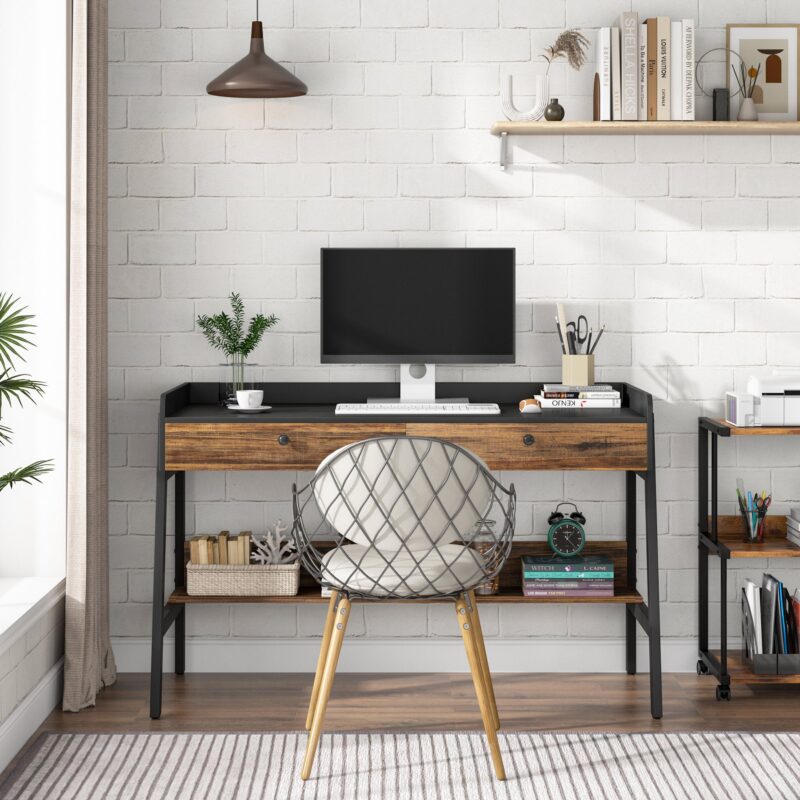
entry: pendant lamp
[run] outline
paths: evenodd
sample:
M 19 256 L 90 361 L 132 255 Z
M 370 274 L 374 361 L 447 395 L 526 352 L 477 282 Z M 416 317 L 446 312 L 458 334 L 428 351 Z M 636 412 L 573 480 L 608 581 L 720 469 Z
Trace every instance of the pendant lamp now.
M 225 71 L 207 85 L 207 93 L 211 95 L 244 98 L 269 98 L 292 97 L 306 95 L 308 90 L 305 84 L 282 66 L 265 54 L 263 36 L 263 25 L 258 19 L 258 1 L 256 7 L 256 20 L 252 22 L 250 53 Z

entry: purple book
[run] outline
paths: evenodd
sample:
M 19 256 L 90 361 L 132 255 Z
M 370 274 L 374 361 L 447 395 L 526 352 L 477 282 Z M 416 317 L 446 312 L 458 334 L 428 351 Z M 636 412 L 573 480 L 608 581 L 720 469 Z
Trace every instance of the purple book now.
M 524 597 L 536 597 L 540 598 L 557 597 L 569 598 L 586 597 L 613 597 L 614 594 L 613 589 L 583 589 L 561 590 L 549 590 L 529 589 L 527 587 L 524 591 Z

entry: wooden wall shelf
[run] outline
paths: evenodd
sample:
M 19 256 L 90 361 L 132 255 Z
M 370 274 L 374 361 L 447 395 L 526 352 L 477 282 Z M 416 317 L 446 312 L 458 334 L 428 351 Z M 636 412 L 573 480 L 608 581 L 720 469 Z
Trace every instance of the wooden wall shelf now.
M 491 133 L 497 136 L 502 134 L 519 135 L 800 135 L 800 121 L 758 121 L 754 122 L 724 121 L 599 122 L 591 121 L 540 122 L 521 122 L 499 121 L 492 126 Z

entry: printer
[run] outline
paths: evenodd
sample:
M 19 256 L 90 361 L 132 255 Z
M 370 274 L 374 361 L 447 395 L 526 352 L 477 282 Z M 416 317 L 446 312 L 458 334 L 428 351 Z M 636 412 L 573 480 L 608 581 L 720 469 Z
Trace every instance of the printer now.
M 750 377 L 747 384 L 747 393 L 753 397 L 753 416 L 755 426 L 800 426 L 800 373 L 793 374 L 780 374 L 762 378 Z

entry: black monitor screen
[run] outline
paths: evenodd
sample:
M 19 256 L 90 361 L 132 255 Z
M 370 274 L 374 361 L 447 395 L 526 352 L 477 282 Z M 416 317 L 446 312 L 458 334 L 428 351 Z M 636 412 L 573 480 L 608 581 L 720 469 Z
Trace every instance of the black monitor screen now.
M 321 363 L 514 363 L 515 249 L 462 249 L 323 249 L 322 254 L 321 281 Z

